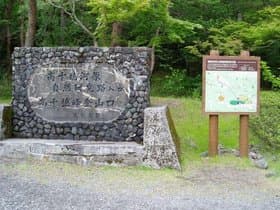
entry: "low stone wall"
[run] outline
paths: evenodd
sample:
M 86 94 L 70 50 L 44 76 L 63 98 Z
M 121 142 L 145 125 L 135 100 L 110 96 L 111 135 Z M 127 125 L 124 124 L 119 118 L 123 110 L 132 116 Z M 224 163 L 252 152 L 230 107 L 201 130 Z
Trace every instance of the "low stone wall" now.
M 151 50 L 147 48 L 110 48 L 76 47 L 72 48 L 61 47 L 59 48 L 15 48 L 13 55 L 13 98 L 12 105 L 14 113 L 13 120 L 13 133 L 15 137 L 26 138 L 63 139 L 102 141 L 130 141 L 143 142 L 144 110 L 149 104 L 149 80 L 151 75 L 150 64 Z

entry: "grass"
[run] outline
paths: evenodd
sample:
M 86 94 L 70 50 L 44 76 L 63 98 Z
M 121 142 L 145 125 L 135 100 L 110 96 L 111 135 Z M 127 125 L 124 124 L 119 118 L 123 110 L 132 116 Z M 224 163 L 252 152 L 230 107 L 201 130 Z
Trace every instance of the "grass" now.
M 0 104 L 10 104 L 11 103 L 11 99 L 9 98 L 0 98 Z
M 151 100 L 153 105 L 167 104 L 170 109 L 171 114 L 174 121 L 175 127 L 180 141 L 182 153 L 182 158 L 183 164 L 187 164 L 191 161 L 201 161 L 200 154 L 203 152 L 208 150 L 208 116 L 203 115 L 201 110 L 201 103 L 200 99 L 186 98 L 172 98 L 152 97 Z M 225 115 L 227 116 L 219 116 L 219 143 L 220 143 L 227 148 L 238 148 L 239 144 L 238 142 L 239 136 L 239 120 L 238 116 Z M 234 159 L 237 165 L 238 165 L 240 161 L 233 157 L 229 157 L 226 157 L 215 159 L 215 161 L 228 162 L 232 162 Z M 254 136 L 250 135 L 250 139 L 256 140 Z
M 0 78 L 0 103 L 10 103 L 11 99 L 12 86 L 11 81 L 10 79 L 3 77 L 4 78 Z
M 3 102 L 7 103 L 8 102 L 9 104 L 12 94 L 12 83 L 10 78 L 4 74 L 0 72 L 0 102 L 3 103 Z
M 153 105 L 167 104 L 170 109 L 177 133 L 180 139 L 182 154 L 182 161 L 185 168 L 190 164 L 200 165 L 202 160 L 199 155 L 208 149 L 208 122 L 209 124 L 208 116 L 203 115 L 201 109 L 202 104 L 200 99 L 194 98 L 152 97 L 151 100 Z M 219 143 L 228 148 L 232 148 L 239 149 L 239 116 L 233 115 L 219 115 Z M 276 176 L 280 177 L 280 157 L 279 152 L 265 149 L 263 141 L 256 136 L 250 128 L 249 135 L 250 144 L 257 146 L 266 159 L 269 163 L 269 169 L 276 174 Z M 240 159 L 233 156 L 219 156 L 221 157 L 211 158 L 208 162 L 208 164 L 212 164 L 233 165 L 237 167 L 251 166 L 252 165 L 248 159 Z M 276 92 L 263 91 L 261 94 L 261 100 L 266 99 L 269 94 L 273 95 Z

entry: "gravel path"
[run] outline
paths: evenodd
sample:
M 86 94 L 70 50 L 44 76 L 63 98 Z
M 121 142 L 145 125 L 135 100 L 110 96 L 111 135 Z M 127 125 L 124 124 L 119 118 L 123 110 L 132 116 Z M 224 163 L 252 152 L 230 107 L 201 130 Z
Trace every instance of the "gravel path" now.
M 280 189 L 279 180 L 266 179 L 262 171 L 253 169 L 239 169 L 231 167 L 221 166 L 205 166 L 191 169 L 189 173 L 181 173 L 168 170 L 158 171 L 137 168 L 132 169 L 110 168 L 97 168 L 99 167 L 85 168 L 66 164 L 45 162 L 22 162 L 6 161 L 0 160 L 0 209 L 6 210 L 43 209 L 59 210 L 66 209 L 165 209 L 239 209 L 257 209 L 264 210 L 280 209 Z

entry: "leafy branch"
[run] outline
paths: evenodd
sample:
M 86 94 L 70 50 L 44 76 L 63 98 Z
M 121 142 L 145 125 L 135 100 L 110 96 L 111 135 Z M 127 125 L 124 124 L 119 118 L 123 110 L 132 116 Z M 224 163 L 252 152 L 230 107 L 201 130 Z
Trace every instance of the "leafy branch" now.
M 89 28 L 84 25 L 81 20 L 77 17 L 76 12 L 76 0 L 71 0 L 70 4 L 70 8 L 69 10 L 64 6 L 61 4 L 56 3 L 52 0 L 46 0 L 46 4 L 47 3 L 52 6 L 59 9 L 63 10 L 63 12 L 69 16 L 75 24 L 81 27 L 93 40 L 94 46 L 98 46 L 98 44 L 95 36 L 94 33 L 89 30 Z

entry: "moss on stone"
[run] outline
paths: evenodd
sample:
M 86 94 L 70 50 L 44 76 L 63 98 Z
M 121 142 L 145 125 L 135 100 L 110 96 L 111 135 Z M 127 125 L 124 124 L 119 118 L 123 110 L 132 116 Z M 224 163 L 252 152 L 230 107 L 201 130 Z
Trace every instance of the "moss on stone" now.
M 176 131 L 174 122 L 171 116 L 168 106 L 167 107 L 167 118 L 171 134 L 176 148 L 176 152 L 179 160 L 180 163 L 181 161 L 181 153 L 180 140 L 178 136 Z

